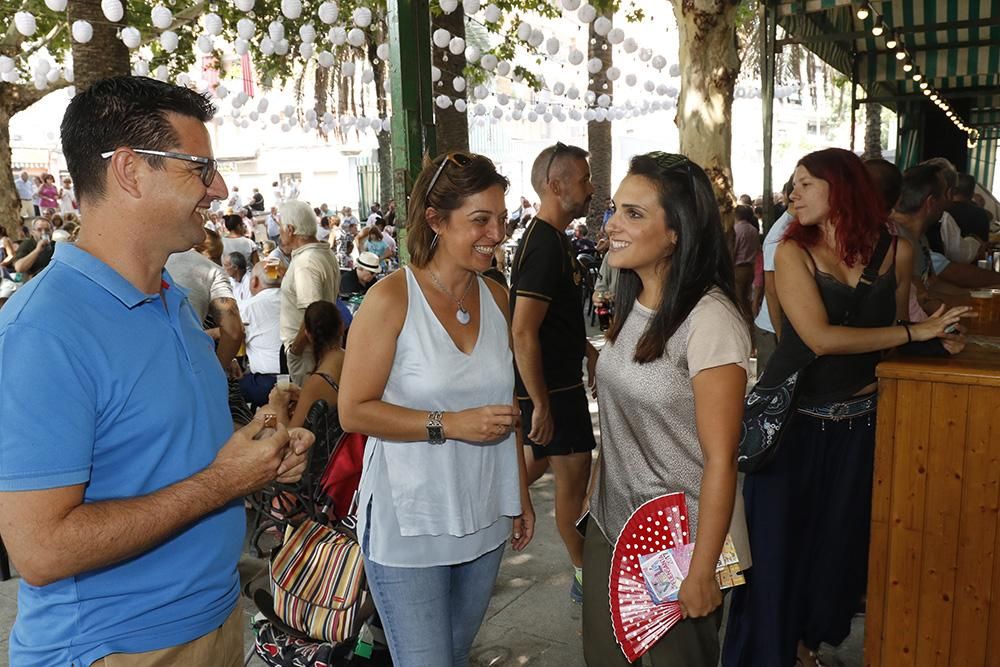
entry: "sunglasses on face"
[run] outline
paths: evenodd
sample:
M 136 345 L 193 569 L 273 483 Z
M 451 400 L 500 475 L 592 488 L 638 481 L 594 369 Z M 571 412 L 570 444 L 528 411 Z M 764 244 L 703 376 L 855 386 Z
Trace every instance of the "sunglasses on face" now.
M 425 199 L 429 197 L 431 192 L 436 184 L 444 169 L 447 164 L 452 163 L 461 168 L 468 166 L 473 160 L 472 156 L 464 153 L 460 153 L 456 152 L 447 154 L 437 169 L 428 186 L 425 195 Z
M 211 186 L 215 178 L 218 171 L 218 163 L 214 158 L 210 158 L 174 152 L 149 149 L 130 148 L 135 153 L 181 160 L 201 165 L 200 175 L 202 183 L 207 187 Z M 106 159 L 110 158 L 116 151 L 107 151 L 100 154 L 101 158 Z

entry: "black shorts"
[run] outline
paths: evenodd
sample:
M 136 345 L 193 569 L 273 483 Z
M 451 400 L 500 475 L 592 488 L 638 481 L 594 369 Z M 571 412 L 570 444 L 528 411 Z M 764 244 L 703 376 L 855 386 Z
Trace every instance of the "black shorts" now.
M 585 386 L 574 388 L 550 394 L 550 409 L 554 424 L 554 435 L 550 443 L 545 446 L 538 445 L 528 438 L 533 412 L 533 404 L 531 400 L 519 399 L 524 444 L 532 447 L 535 459 L 577 453 L 589 452 L 597 448 Z

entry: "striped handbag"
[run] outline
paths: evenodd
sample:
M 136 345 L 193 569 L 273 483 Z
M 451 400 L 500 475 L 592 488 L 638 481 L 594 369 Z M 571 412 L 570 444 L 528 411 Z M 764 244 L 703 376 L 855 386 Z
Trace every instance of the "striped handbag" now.
M 318 640 L 333 642 L 342 642 L 355 636 L 374 610 L 374 604 L 366 587 L 361 550 L 356 540 L 344 531 L 306 519 L 299 526 L 287 526 L 284 542 L 277 550 L 272 560 L 270 570 L 275 614 L 288 626 Z

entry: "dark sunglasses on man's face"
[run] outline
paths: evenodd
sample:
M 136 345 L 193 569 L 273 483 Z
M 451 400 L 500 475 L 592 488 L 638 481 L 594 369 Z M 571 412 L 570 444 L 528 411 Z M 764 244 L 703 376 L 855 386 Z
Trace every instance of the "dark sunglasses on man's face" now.
M 149 149 L 133 148 L 129 149 L 136 153 L 181 160 L 194 163 L 201 165 L 200 175 L 202 183 L 207 187 L 211 186 L 215 178 L 218 171 L 218 163 L 214 158 L 210 158 L 174 152 Z M 107 151 L 100 154 L 101 158 L 106 159 L 110 158 L 116 151 Z
M 465 153 L 455 152 L 446 155 L 437 169 L 426 190 L 425 199 L 430 196 L 431 192 L 436 184 L 444 169 L 447 164 L 452 163 L 461 168 L 468 166 L 473 161 L 473 157 Z

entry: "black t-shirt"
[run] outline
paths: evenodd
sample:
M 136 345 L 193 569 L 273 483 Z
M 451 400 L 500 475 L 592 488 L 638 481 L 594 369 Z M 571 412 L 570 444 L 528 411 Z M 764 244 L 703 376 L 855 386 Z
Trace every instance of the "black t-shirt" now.
M 594 242 L 588 238 L 582 237 L 576 238 L 576 237 L 571 240 L 571 244 L 575 253 L 578 255 L 583 254 L 596 255 L 597 253 L 596 246 Z
M 515 313 L 517 298 L 531 298 L 546 301 L 549 305 L 539 330 L 543 376 L 549 393 L 582 385 L 582 362 L 585 355 L 586 333 L 581 294 L 582 273 L 567 236 L 536 216 L 528 226 L 515 255 L 511 275 L 511 312 Z M 529 397 L 520 376 L 516 372 L 516 394 L 521 398 Z
M 47 248 L 40 253 L 33 264 L 25 273 L 32 276 L 38 273 L 47 266 L 53 256 L 55 243 L 50 242 Z M 15 261 L 22 259 L 35 250 L 37 243 L 34 238 L 28 238 L 20 242 L 15 257 Z
M 365 294 L 377 280 L 377 278 L 366 285 L 361 282 L 355 270 L 352 270 L 341 273 L 341 279 L 339 291 L 341 296 L 347 296 L 353 294 Z
M 960 229 L 962 236 L 975 236 L 984 242 L 988 242 L 990 225 L 989 213 L 985 209 L 981 208 L 970 202 L 953 202 L 947 209 L 955 219 Z

